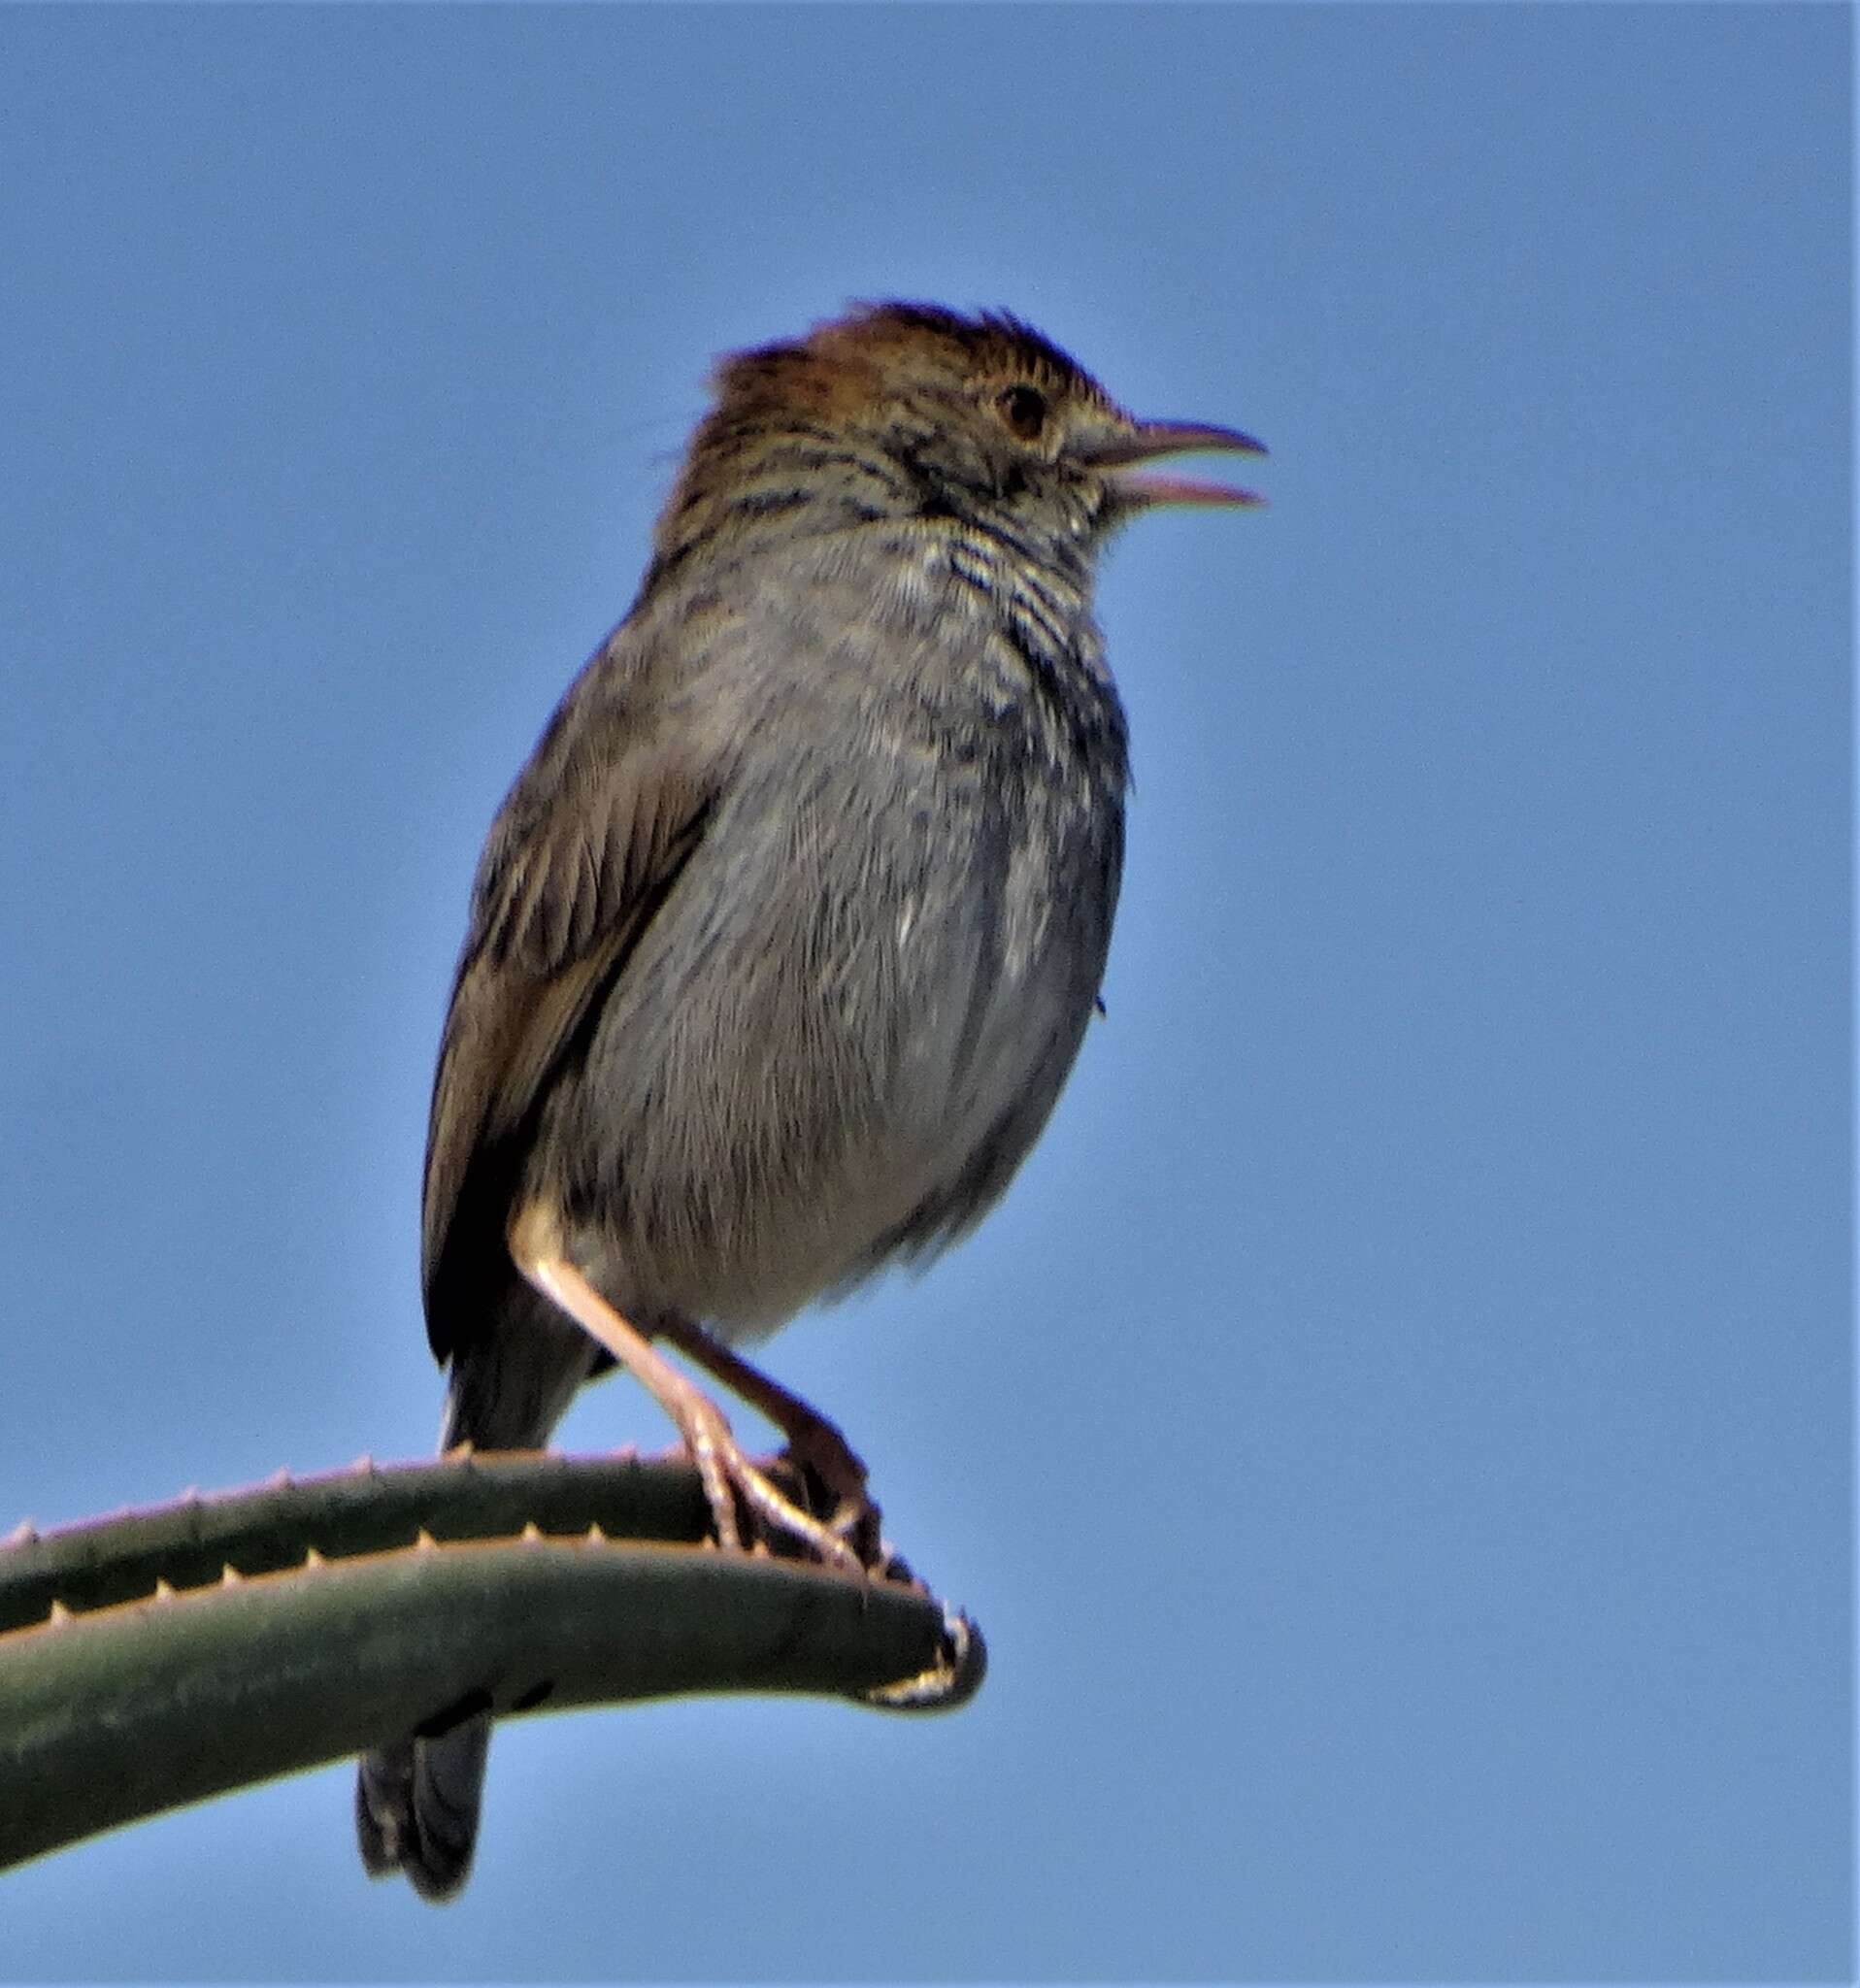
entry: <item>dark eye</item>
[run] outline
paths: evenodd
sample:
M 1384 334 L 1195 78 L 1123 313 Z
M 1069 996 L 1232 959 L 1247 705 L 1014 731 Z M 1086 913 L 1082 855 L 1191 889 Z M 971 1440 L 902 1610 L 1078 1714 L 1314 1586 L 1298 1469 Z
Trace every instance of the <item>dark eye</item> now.
M 1015 436 L 1028 444 L 1040 440 L 1047 415 L 1047 403 L 1045 395 L 1035 387 L 1023 383 L 1009 387 L 998 396 L 997 405 L 1003 418 Z

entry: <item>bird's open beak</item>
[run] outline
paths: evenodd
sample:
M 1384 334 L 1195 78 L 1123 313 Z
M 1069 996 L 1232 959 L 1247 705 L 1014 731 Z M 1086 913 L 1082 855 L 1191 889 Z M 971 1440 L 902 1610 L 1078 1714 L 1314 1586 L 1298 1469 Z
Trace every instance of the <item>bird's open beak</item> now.
M 1216 451 L 1266 455 L 1265 446 L 1245 433 L 1219 425 L 1163 420 L 1145 422 L 1092 444 L 1087 459 L 1092 467 L 1109 472 L 1107 480 L 1119 500 L 1134 505 L 1248 506 L 1265 502 L 1257 493 L 1221 482 L 1140 467 L 1162 457 L 1190 452 Z

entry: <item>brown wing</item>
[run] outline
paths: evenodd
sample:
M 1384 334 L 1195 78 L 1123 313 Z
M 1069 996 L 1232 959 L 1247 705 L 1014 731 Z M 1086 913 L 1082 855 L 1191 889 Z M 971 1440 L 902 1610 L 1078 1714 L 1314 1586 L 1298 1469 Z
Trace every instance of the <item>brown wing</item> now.
M 698 842 L 711 797 L 704 784 L 673 761 L 637 705 L 601 694 L 600 672 L 615 666 L 610 649 L 571 692 L 492 826 L 476 881 L 472 918 L 444 1032 L 431 1110 L 423 1200 L 422 1273 L 429 1339 L 442 1362 L 455 1353 L 511 1272 L 504 1232 L 540 1105 L 639 936 Z

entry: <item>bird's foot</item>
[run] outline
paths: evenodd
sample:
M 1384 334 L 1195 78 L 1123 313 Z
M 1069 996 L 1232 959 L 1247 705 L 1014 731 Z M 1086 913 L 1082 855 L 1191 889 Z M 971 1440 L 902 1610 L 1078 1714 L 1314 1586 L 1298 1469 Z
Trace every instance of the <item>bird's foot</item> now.
M 834 1468 L 837 1456 L 821 1457 L 806 1441 L 791 1441 L 779 1458 L 784 1474 L 792 1477 L 809 1510 L 818 1515 L 820 1522 L 851 1550 L 866 1573 L 888 1574 L 895 1559 L 881 1535 L 881 1512 L 865 1489 L 865 1472 L 853 1457 L 857 1477 L 848 1478 Z M 850 1457 L 841 1443 L 839 1454 Z
M 698 1471 L 720 1548 L 741 1551 L 745 1543 L 736 1502 L 740 1497 L 758 1533 L 773 1531 L 798 1540 L 825 1565 L 864 1576 L 869 1566 L 839 1532 L 794 1503 L 744 1453 L 719 1407 L 696 1382 L 668 1360 L 622 1315 L 563 1252 L 555 1219 L 547 1207 L 532 1202 L 514 1218 L 510 1237 L 513 1258 L 527 1280 L 578 1323 L 645 1385 L 675 1424 Z M 841 1440 L 839 1446 L 863 1480 L 863 1470 Z
M 820 1515 L 830 1530 L 851 1547 L 867 1571 L 882 1572 L 892 1559 L 881 1536 L 881 1513 L 868 1493 L 868 1471 L 833 1421 L 797 1403 L 803 1412 L 786 1419 L 788 1441 L 781 1458 L 798 1478 L 811 1510 Z
M 797 1540 L 824 1564 L 863 1576 L 872 1565 L 855 1540 L 842 1535 L 837 1511 L 831 1521 L 822 1521 L 790 1498 L 743 1451 L 720 1409 L 700 1390 L 692 1386 L 676 1408 L 667 1401 L 703 1485 L 719 1546 L 726 1550 L 743 1550 L 745 1528 L 739 1523 L 738 1499 L 750 1516 L 751 1546 L 765 1547 L 764 1534 L 770 1531 Z M 805 1487 L 808 1475 L 799 1474 Z
M 661 1336 L 771 1421 L 787 1440 L 781 1463 L 793 1474 L 799 1499 L 855 1552 L 867 1572 L 888 1574 L 894 1559 L 881 1538 L 880 1511 L 867 1493 L 868 1470 L 835 1423 L 739 1355 L 731 1347 L 692 1321 L 675 1316 L 660 1323 Z

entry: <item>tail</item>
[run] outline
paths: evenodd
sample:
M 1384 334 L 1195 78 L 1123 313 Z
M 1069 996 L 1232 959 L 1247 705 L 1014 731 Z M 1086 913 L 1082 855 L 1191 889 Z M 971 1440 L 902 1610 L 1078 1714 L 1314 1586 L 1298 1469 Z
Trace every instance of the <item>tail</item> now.
M 476 1843 L 492 1720 L 480 1710 L 436 1731 L 428 1728 L 362 1757 L 356 1780 L 355 1820 L 360 1858 L 371 1878 L 403 1872 L 420 1898 L 441 1903 L 461 1890 L 469 1874 Z M 541 1449 L 580 1385 L 602 1363 L 595 1343 L 527 1286 L 513 1282 L 500 1293 L 487 1326 L 453 1354 L 440 1445 L 442 1453 L 466 1441 L 483 1450 Z
M 365 1870 L 372 1878 L 404 1872 L 419 1897 L 440 1903 L 457 1894 L 469 1875 L 479 1826 L 482 1785 L 491 1735 L 490 1716 L 478 1712 L 444 1736 L 411 1738 L 362 1757 L 356 1778 L 355 1818 L 358 1845 Z

